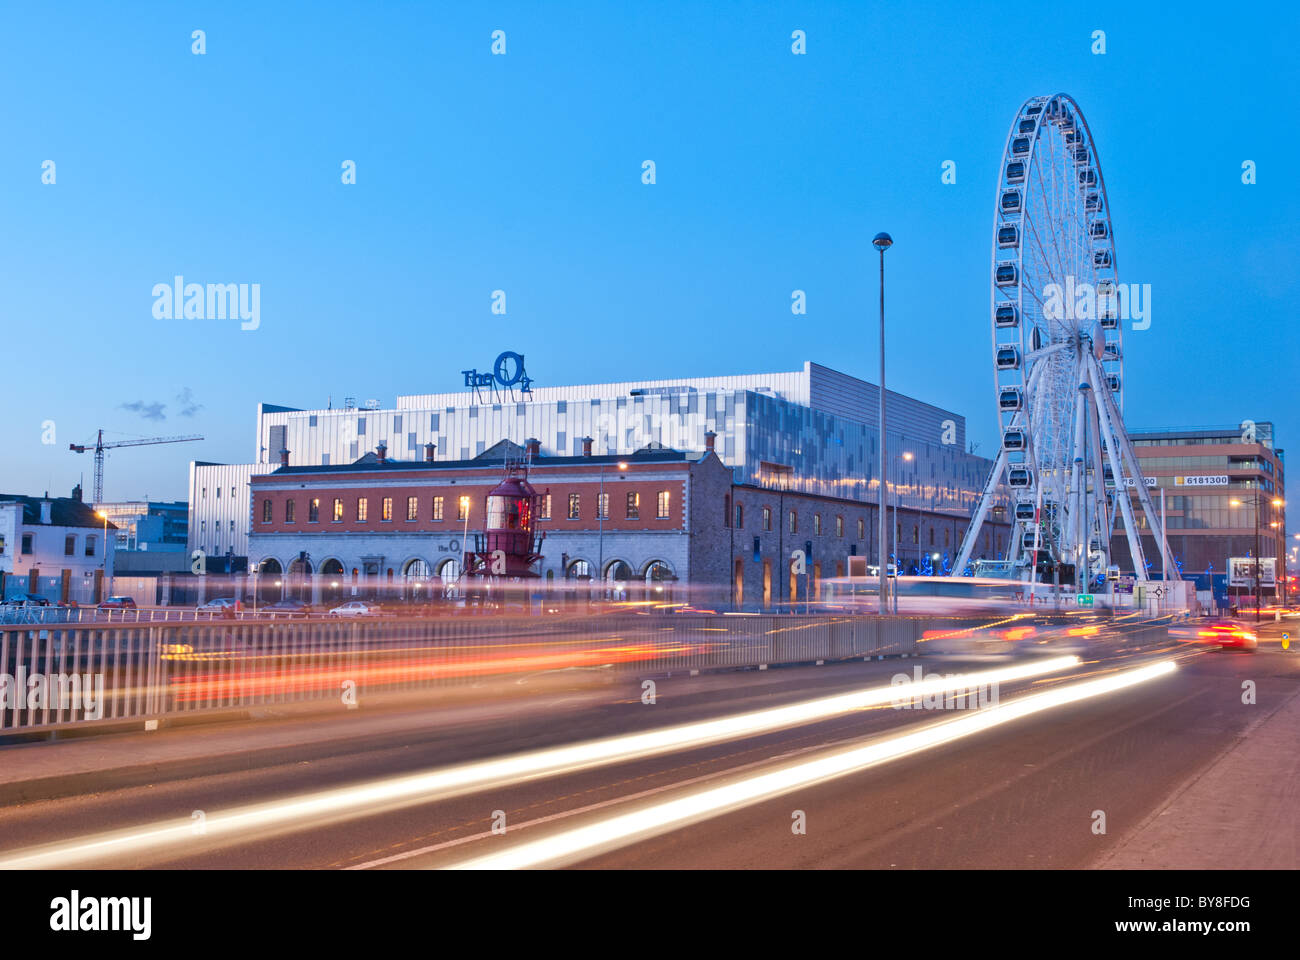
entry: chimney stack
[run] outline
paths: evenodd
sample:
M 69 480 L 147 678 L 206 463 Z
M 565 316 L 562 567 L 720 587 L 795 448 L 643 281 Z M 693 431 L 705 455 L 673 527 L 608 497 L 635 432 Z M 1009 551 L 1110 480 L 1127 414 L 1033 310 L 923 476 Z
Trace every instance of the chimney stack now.
M 282 448 L 279 453 L 281 467 L 289 467 L 289 457 L 290 451 L 286 449 Z
M 376 449 L 376 453 L 379 464 L 384 465 L 387 459 L 387 447 L 385 441 L 380 441 Z
M 592 447 L 594 440 L 591 436 L 582 438 L 583 452 L 583 456 L 590 457 L 592 454 Z
M 425 462 L 431 463 L 435 461 L 436 448 L 436 444 L 430 442 L 426 444 L 424 448 L 425 456 Z
M 525 440 L 525 448 L 527 455 L 531 458 L 536 458 L 540 456 L 540 440 L 536 438 L 529 438 Z
M 83 501 L 83 490 L 81 485 L 77 484 L 72 491 L 72 498 L 79 503 Z
M 715 452 L 715 447 L 716 433 L 712 431 L 707 431 L 705 434 L 706 452 L 710 453 Z

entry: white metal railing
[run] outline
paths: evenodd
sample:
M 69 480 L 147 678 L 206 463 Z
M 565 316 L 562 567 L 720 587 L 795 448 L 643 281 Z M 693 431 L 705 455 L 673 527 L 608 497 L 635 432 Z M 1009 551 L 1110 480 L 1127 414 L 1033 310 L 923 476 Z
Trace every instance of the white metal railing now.
M 124 611 L 146 615 L 136 619 L 0 624 L 0 674 L 8 675 L 10 696 L 0 701 L 0 732 L 244 708 L 300 701 L 337 701 L 381 691 L 410 690 L 473 682 L 486 676 L 537 673 L 558 669 L 593 668 L 643 676 L 704 669 L 832 660 L 911 653 L 930 619 L 811 615 L 654 615 L 618 614 L 581 617 L 450 616 L 423 618 L 272 620 L 246 614 L 236 619 L 151 619 L 149 614 L 168 611 Z M 31 696 L 33 677 L 45 697 Z

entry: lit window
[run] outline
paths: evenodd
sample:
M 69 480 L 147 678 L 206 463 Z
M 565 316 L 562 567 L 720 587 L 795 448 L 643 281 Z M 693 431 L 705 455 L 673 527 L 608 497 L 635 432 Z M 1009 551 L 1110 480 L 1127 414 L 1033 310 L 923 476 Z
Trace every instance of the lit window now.
M 842 516 L 837 516 L 835 525 L 836 527 L 836 536 L 842 538 L 844 535 L 844 522 Z
M 598 494 L 598 501 L 597 516 L 601 519 L 607 519 L 609 516 L 609 493 L 602 492 Z
M 368 498 L 362 497 L 357 500 L 357 514 L 356 519 L 360 522 L 365 522 L 368 518 Z
M 572 492 L 569 496 L 568 519 L 572 520 L 576 520 L 580 518 L 580 494 Z
M 467 520 L 470 503 L 469 496 L 461 496 L 458 501 L 458 505 L 457 520 L 462 522 Z
M 343 511 L 344 513 L 343 500 L 340 498 L 334 498 L 333 503 L 333 514 L 332 516 L 333 522 L 341 522 L 343 519 Z
M 407 498 L 407 521 L 415 521 L 418 517 L 418 497 L 411 496 Z
M 762 515 L 763 529 L 769 532 L 772 528 L 772 512 L 770 507 L 764 507 L 762 510 Z
M 444 496 L 433 496 L 432 521 L 442 521 L 444 518 Z
M 797 533 L 798 524 L 797 521 L 797 513 L 794 509 L 789 512 L 788 525 L 788 529 L 791 534 Z
M 381 521 L 392 521 L 392 497 L 384 497 L 381 503 Z
M 628 492 L 626 496 L 626 519 L 639 519 L 639 492 Z
M 309 522 L 314 523 L 319 522 L 319 514 L 320 502 L 319 498 L 312 498 L 309 502 Z
M 822 526 L 820 513 L 814 513 L 814 534 L 819 536 L 822 532 Z
M 539 519 L 546 520 L 551 520 L 551 494 L 547 493 L 541 499 L 541 506 Z
M 670 492 L 666 490 L 657 492 L 656 517 L 659 519 L 668 519 L 670 511 Z

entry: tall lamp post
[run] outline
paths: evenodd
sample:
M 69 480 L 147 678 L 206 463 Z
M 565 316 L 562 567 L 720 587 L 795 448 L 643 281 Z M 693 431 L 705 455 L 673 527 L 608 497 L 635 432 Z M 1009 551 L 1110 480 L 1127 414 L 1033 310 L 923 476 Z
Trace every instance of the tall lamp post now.
M 107 531 L 108 515 L 106 511 L 102 510 L 98 510 L 95 514 L 103 520 L 103 579 L 108 579 L 108 573 L 107 562 L 108 556 L 108 544 Z M 101 589 L 111 588 L 111 584 L 107 585 L 101 585 Z M 103 597 L 95 597 L 95 602 L 98 603 Z
M 885 366 L 885 325 L 884 302 L 885 279 L 884 252 L 893 244 L 892 237 L 886 232 L 880 232 L 874 237 L 872 242 L 879 252 L 880 290 L 880 309 L 879 330 L 880 352 L 879 413 L 879 463 L 880 493 L 878 501 L 879 602 L 879 612 L 883 615 L 886 611 L 888 592 L 886 537 L 886 401 Z
M 606 464 L 602 463 L 600 467 L 600 485 L 597 505 L 598 523 L 598 571 L 597 576 L 601 585 L 601 598 L 604 599 L 603 529 L 603 520 L 607 511 L 607 504 L 605 500 L 604 483 L 604 473 Z M 629 468 L 626 461 L 620 461 L 617 465 L 619 471 L 624 472 Z
M 1261 497 L 1257 494 L 1248 500 L 1253 506 L 1255 525 L 1255 536 L 1253 590 L 1255 597 L 1255 617 L 1257 624 L 1260 620 L 1260 514 L 1262 503 Z M 1273 498 L 1270 503 L 1274 507 L 1280 507 L 1284 505 L 1284 501 L 1279 498 Z M 1241 506 L 1244 501 L 1236 499 L 1230 499 L 1230 506 Z

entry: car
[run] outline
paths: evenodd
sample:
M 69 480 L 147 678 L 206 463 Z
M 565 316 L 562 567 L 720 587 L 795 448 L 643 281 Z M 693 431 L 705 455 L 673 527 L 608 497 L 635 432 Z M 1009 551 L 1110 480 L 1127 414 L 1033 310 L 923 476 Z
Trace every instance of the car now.
M 1255 633 L 1232 621 L 1223 620 L 1209 623 L 1194 624 L 1184 627 L 1174 627 L 1169 630 L 1170 635 L 1184 642 L 1195 642 L 1218 645 L 1222 648 L 1236 648 L 1253 651 L 1258 648 L 1258 639 Z
M 331 616 L 373 616 L 380 614 L 380 607 L 376 604 L 365 601 L 350 601 L 328 611 Z
M 304 601 L 293 599 L 284 599 L 267 605 L 261 608 L 262 613 L 270 617 L 306 617 L 311 611 L 311 606 Z
M 98 605 L 98 609 L 137 609 L 137 606 L 133 598 L 129 596 L 116 596 L 107 598 Z
M 50 606 L 50 601 L 42 596 L 30 593 L 24 593 L 16 596 L 5 601 L 3 605 L 12 606 L 21 606 L 25 605 L 42 606 Z
M 198 607 L 199 611 L 220 612 L 228 609 L 233 610 L 237 608 L 238 602 L 235 598 L 215 598 Z

